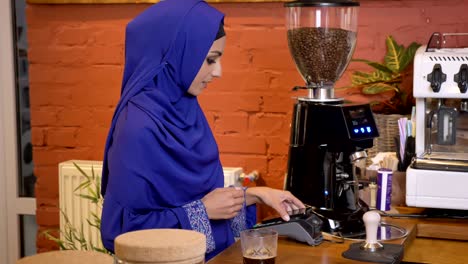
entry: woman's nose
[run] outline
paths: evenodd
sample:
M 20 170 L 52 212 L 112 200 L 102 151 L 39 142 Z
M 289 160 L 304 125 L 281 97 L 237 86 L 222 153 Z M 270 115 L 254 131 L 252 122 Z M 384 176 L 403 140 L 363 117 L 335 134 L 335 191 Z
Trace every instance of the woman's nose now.
M 222 69 L 221 62 L 217 62 L 219 63 L 216 63 L 213 69 L 212 73 L 213 77 L 221 77 L 222 73 Z

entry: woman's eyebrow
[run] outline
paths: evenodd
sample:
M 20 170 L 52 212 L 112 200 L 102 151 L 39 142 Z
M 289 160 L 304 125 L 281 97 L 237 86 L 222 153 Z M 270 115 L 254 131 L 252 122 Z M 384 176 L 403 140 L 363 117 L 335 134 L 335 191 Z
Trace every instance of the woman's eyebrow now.
M 222 52 L 218 51 L 210 51 L 210 53 L 214 53 L 218 56 L 221 56 L 222 54 Z

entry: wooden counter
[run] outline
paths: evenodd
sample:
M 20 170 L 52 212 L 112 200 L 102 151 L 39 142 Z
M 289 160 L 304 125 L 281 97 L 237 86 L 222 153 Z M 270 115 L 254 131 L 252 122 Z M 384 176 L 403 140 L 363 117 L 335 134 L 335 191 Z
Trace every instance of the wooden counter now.
M 383 242 L 386 243 L 395 243 L 405 245 L 405 255 L 403 260 L 407 262 L 443 264 L 464 264 L 468 263 L 468 241 L 463 241 L 443 240 L 435 239 L 417 238 L 417 228 L 418 220 L 414 219 L 388 219 L 384 218 L 383 220 L 388 223 L 403 227 L 408 231 L 408 236 L 404 239 Z M 280 238 L 278 242 L 278 255 L 276 260 L 276 264 L 324 263 L 328 264 L 365 263 L 347 259 L 341 256 L 342 252 L 346 251 L 351 243 L 356 243 L 353 241 L 346 241 L 343 243 L 336 243 L 325 241 L 318 246 L 313 247 L 284 238 Z M 240 245 L 240 240 L 208 262 L 208 264 L 229 264 L 234 263 L 238 264 L 242 263 L 242 255 Z

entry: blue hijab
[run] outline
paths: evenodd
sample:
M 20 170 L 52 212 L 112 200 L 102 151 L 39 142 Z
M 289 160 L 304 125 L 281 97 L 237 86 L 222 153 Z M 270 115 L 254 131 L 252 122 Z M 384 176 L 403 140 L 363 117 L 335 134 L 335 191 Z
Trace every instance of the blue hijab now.
M 119 192 L 121 197 L 125 197 L 125 193 L 135 191 L 150 191 L 143 200 L 134 201 L 122 199 L 118 202 L 125 206 L 155 210 L 163 208 L 180 206 L 196 199 L 200 199 L 210 191 L 223 185 L 223 175 L 217 145 L 196 97 L 189 95 L 187 91 L 203 63 L 224 17 L 224 15 L 201 0 L 166 0 L 152 6 L 129 23 L 126 30 L 125 55 L 125 67 L 120 100 L 115 111 L 105 147 L 101 192 L 105 196 L 109 185 L 112 192 Z M 110 147 L 118 151 L 119 146 L 113 146 L 113 139 L 119 131 L 118 123 L 120 119 L 131 120 L 134 126 L 146 132 L 140 142 L 122 142 L 126 137 L 119 137 L 118 145 L 126 146 L 125 155 L 118 155 L 121 162 L 108 160 Z M 120 180 L 128 177 L 128 181 L 113 182 L 109 179 L 122 172 L 134 171 L 145 183 L 144 190 L 139 187 L 130 176 L 119 175 Z M 141 110 L 137 112 L 126 110 L 129 104 Z M 136 168 L 128 168 L 129 164 Z

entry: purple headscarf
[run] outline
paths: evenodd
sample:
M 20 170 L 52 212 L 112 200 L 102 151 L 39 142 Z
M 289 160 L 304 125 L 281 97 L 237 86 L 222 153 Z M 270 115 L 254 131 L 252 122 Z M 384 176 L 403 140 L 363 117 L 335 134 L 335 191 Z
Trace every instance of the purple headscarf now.
M 217 146 L 209 126 L 195 96 L 188 95 L 187 91 L 201 66 L 214 40 L 224 15 L 201 0 L 166 0 L 152 6 L 129 23 L 126 30 L 126 57 L 121 96 L 114 115 L 106 144 L 102 178 L 102 195 L 113 192 L 112 197 L 121 205 L 143 210 L 156 210 L 162 208 L 180 206 L 195 199 L 199 199 L 215 188 L 223 186 L 223 174 Z

